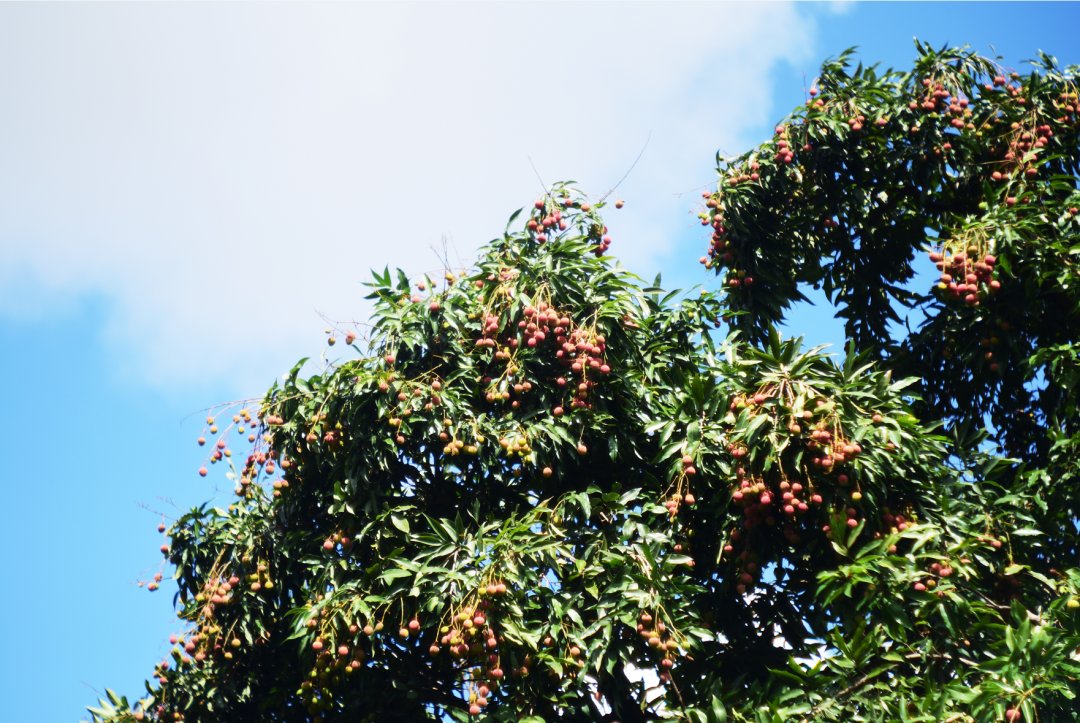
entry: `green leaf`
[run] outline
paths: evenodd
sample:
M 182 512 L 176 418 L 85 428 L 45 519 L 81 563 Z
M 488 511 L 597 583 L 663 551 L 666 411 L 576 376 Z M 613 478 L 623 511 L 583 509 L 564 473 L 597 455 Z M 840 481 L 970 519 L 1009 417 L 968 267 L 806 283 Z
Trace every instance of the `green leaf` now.
M 726 709 L 721 700 L 715 695 L 712 696 L 709 723 L 725 723 L 728 719 Z
M 406 534 L 410 534 L 410 526 L 408 520 L 396 515 L 391 515 L 390 520 L 393 526 L 400 531 Z
M 386 582 L 391 582 L 394 580 L 410 576 L 414 573 L 410 571 L 402 568 L 389 568 L 381 573 L 378 578 Z

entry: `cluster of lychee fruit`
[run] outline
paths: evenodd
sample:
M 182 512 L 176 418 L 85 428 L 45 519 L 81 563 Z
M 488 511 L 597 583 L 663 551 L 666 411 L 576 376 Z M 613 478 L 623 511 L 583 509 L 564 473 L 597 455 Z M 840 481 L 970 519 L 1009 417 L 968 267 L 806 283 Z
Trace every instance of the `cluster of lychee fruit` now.
M 672 517 L 676 516 L 684 505 L 688 507 L 693 507 L 697 501 L 691 490 L 690 480 L 697 475 L 694 459 L 690 454 L 684 454 L 681 458 L 681 468 L 674 480 L 663 504 L 668 513 Z
M 1007 93 L 1010 97 L 1020 97 L 1022 90 L 1022 85 L 1018 82 L 1014 82 L 1020 80 L 1020 73 L 1013 72 L 1007 77 L 1001 73 L 993 78 L 991 83 L 984 84 L 983 89 L 987 92 L 992 92 L 999 91 Z
M 206 602 L 216 606 L 221 606 L 230 604 L 234 598 L 232 589 L 240 584 L 240 579 L 236 576 L 232 576 L 227 579 L 208 580 L 201 594 Z M 197 595 L 196 600 L 200 600 Z
M 222 625 L 215 617 L 215 608 L 226 605 L 230 602 L 241 581 L 235 576 L 227 580 L 217 578 L 207 585 L 205 589 L 197 598 L 206 601 L 198 614 L 198 620 L 194 629 L 186 634 L 174 634 L 169 636 L 169 642 L 174 646 L 173 655 L 181 666 L 202 664 L 212 656 L 226 660 L 233 660 L 235 652 L 246 644 L 238 635 L 222 629 Z M 254 640 L 258 644 L 266 643 L 269 632 Z M 161 667 L 167 669 L 167 664 L 163 663 Z
M 727 230 L 724 224 L 724 217 L 720 206 L 721 202 L 719 194 L 711 194 L 703 191 L 702 195 L 707 210 L 699 215 L 702 226 L 712 226 L 713 230 L 709 249 L 711 260 L 703 257 L 701 261 L 708 267 L 715 263 L 729 264 L 735 259 L 726 237 Z
M 567 408 L 590 408 L 589 394 L 601 378 L 612 372 L 604 357 L 606 350 L 606 337 L 592 329 L 575 325 L 571 317 L 544 300 L 522 308 L 522 318 L 516 322 L 516 331 L 500 344 L 497 340 L 501 322 L 497 314 L 485 313 L 477 346 L 495 349 L 494 360 L 508 362 L 507 373 L 511 374 L 519 370 L 512 357 L 513 351 L 523 346 L 529 349 L 546 349 L 562 367 L 567 368 L 570 374 L 559 374 L 554 381 L 558 388 L 568 388 L 573 393 L 568 405 L 559 404 L 552 409 L 554 416 L 562 416 Z M 490 385 L 485 398 L 490 402 L 509 401 L 512 408 L 518 408 L 520 403 L 518 397 L 531 391 L 534 385 L 528 379 L 512 380 L 505 374 L 499 377 L 485 376 L 482 381 Z
M 741 183 L 752 182 L 757 182 L 760 178 L 760 164 L 755 160 L 751 160 L 746 166 L 731 172 L 727 179 L 728 186 L 736 186 Z
M 720 209 L 721 200 L 718 194 L 703 193 L 706 206 L 709 210 L 701 215 L 702 225 L 711 225 L 713 229 L 707 254 L 698 260 L 708 269 L 718 266 L 727 266 L 728 270 L 725 277 L 725 285 L 731 289 L 748 288 L 754 284 L 754 278 L 743 269 L 735 268 L 736 260 L 735 247 L 724 224 L 724 217 Z M 756 168 L 757 164 L 753 163 L 751 167 Z M 750 175 L 756 176 L 756 172 Z
M 959 131 L 969 127 L 973 127 L 970 120 L 973 114 L 969 107 L 970 103 L 968 99 L 954 94 L 939 80 L 932 78 L 923 78 L 921 82 L 924 92 L 909 102 L 908 108 L 913 111 L 921 110 L 927 112 L 943 112 L 951 116 L 950 124 Z
M 277 453 L 270 445 L 273 436 L 264 434 L 260 427 L 260 416 L 251 413 L 246 407 L 233 414 L 231 424 L 223 431 L 219 430 L 215 416 L 206 417 L 206 428 L 196 441 L 199 446 L 206 446 L 208 442 L 207 435 L 220 435 L 214 440 L 213 449 L 208 461 L 211 465 L 232 458 L 233 453 L 225 436 L 233 429 L 239 435 L 246 438 L 252 449 L 237 477 L 235 492 L 239 497 L 251 497 L 255 492 L 255 483 L 262 474 L 273 475 L 277 469 Z M 279 416 L 271 414 L 263 418 L 263 424 L 267 427 L 280 425 L 285 421 Z M 288 484 L 282 480 L 274 483 L 274 496 L 280 496 L 281 490 Z M 206 477 L 209 471 L 205 463 L 198 471 L 200 476 Z M 279 465 L 284 469 L 288 468 L 289 464 L 284 458 Z
M 893 513 L 889 508 L 884 508 L 882 518 L 882 520 L 888 532 L 893 533 L 901 532 L 907 529 L 912 521 L 912 517 L 911 513 L 906 515 L 900 512 Z
M 659 616 L 655 617 L 647 611 L 642 611 L 639 615 L 637 625 L 637 632 L 651 650 L 655 651 L 659 658 L 659 681 L 666 683 L 671 681 L 671 670 L 674 665 L 679 649 L 679 645 L 664 622 Z
M 791 164 L 794 160 L 794 149 L 787 139 L 781 138 L 776 141 L 776 151 L 773 158 L 777 162 L 785 164 Z
M 996 182 L 1005 182 L 1014 176 L 1033 177 L 1038 174 L 1038 151 L 1046 146 L 1054 133 L 1052 127 L 1046 123 L 1029 126 L 1015 121 L 1010 124 L 1010 130 L 1007 146 L 1002 155 L 1002 160 L 995 165 L 995 169 L 991 173 L 991 179 Z M 1017 201 L 1016 196 L 1008 196 L 1005 200 L 1006 205 L 1014 205 Z
M 929 567 L 927 571 L 928 575 L 924 576 L 913 583 L 913 589 L 918 592 L 925 592 L 934 588 L 938 585 L 938 580 L 950 578 L 954 573 L 954 568 L 947 562 L 943 563 L 935 561 Z
M 723 549 L 725 558 L 735 553 L 736 569 L 736 575 L 734 589 L 738 595 L 743 595 L 752 587 L 759 578 L 761 571 L 761 567 L 756 553 L 749 549 L 743 548 L 736 555 L 735 550 L 737 545 L 744 541 L 745 537 L 741 530 L 735 529 L 729 535 L 728 540 Z
M 368 623 L 363 628 L 357 623 L 353 623 L 348 626 L 348 635 L 342 635 L 336 643 L 320 634 L 310 645 L 316 657 L 309 677 L 301 683 L 297 693 L 303 700 L 310 715 L 316 716 L 333 707 L 333 692 L 331 684 L 337 682 L 361 668 L 370 656 L 360 637 L 360 633 L 369 638 L 382 630 L 384 625 L 380 622 L 374 625 Z M 309 629 L 321 626 L 317 618 L 324 616 L 326 611 L 322 610 L 306 622 Z
M 793 410 L 787 428 L 796 443 L 803 445 L 808 468 L 804 476 L 792 477 L 781 472 L 765 476 L 749 471 L 743 460 L 749 455 L 745 445 L 737 440 L 728 443 L 727 450 L 735 464 L 735 481 L 731 491 L 731 503 L 743 512 L 741 523 L 729 532 L 728 539 L 722 550 L 722 557 L 737 560 L 736 591 L 742 593 L 757 580 L 761 566 L 755 555 L 744 545 L 750 535 L 773 534 L 769 530 L 776 529 L 788 545 L 798 545 L 807 533 L 817 530 L 831 540 L 834 526 L 839 525 L 851 529 L 859 526 L 862 516 L 857 506 L 864 497 L 848 466 L 863 452 L 861 444 L 846 437 L 825 400 L 818 399 L 819 415 L 807 410 Z M 778 392 L 767 385 L 754 394 L 737 395 L 730 407 L 732 411 L 749 408 L 756 414 L 764 413 L 762 406 Z M 830 505 L 824 520 L 812 514 L 815 508 L 824 509 Z M 802 428 L 817 416 L 818 420 L 806 434 Z M 872 421 L 878 425 L 885 420 L 876 413 Z M 904 522 L 903 518 L 893 517 L 889 523 Z
M 609 249 L 612 240 L 607 228 L 593 213 L 593 206 L 585 200 L 572 198 L 567 195 L 557 199 L 553 197 L 538 200 L 534 203 L 532 213 L 526 224 L 526 229 L 537 243 L 545 243 L 559 233 L 565 231 L 570 227 L 571 219 L 562 213 L 564 209 L 576 209 L 584 214 L 576 219 L 581 228 L 593 246 L 594 255 L 601 256 Z M 623 204 L 619 201 L 615 203 L 616 208 L 621 208 Z
M 430 412 L 442 403 L 443 382 L 437 375 L 427 374 L 420 378 L 399 380 L 392 371 L 379 381 L 378 387 L 381 392 L 391 395 L 396 402 L 386 412 L 386 422 L 393 431 L 395 443 L 404 446 L 408 440 L 408 427 L 407 420 L 417 411 Z M 437 438 L 442 445 L 443 455 L 454 456 L 461 454 L 476 454 L 478 449 L 477 445 L 458 438 L 452 418 L 443 418 L 438 424 Z M 393 359 L 393 355 L 388 355 L 386 359 Z
M 997 292 L 1001 287 L 1001 282 L 993 276 L 997 259 L 992 253 L 980 252 L 979 246 L 972 246 L 963 251 L 949 254 L 947 249 L 930 252 L 929 257 L 941 274 L 936 288 L 945 300 L 972 307 L 978 306 L 987 295 Z
M 351 548 L 353 540 L 347 533 L 338 531 L 327 536 L 322 543 L 323 550 L 328 553 L 332 553 L 340 549 L 344 553 Z
M 499 644 L 499 640 L 494 622 L 490 617 L 491 612 L 490 607 L 486 600 L 480 600 L 473 606 L 465 606 L 452 616 L 448 624 L 441 627 L 438 642 L 430 644 L 429 653 L 433 656 L 437 656 L 445 649 L 451 656 L 457 659 L 473 658 L 480 659 L 496 650 Z M 502 589 L 505 593 L 505 584 Z
M 478 716 L 488 704 L 491 691 L 499 686 L 506 674 L 501 666 L 499 648 L 504 639 L 498 634 L 494 620 L 496 601 L 507 593 L 505 582 L 493 580 L 478 589 L 475 602 L 461 606 L 439 629 L 439 638 L 429 646 L 429 654 L 434 657 L 447 653 L 454 659 L 472 668 L 471 687 L 469 694 L 469 714 Z M 527 668 L 513 671 L 517 676 L 529 673 Z
M 754 555 L 746 547 L 735 554 L 736 550 L 749 534 L 754 534 L 756 530 L 779 527 L 784 540 L 791 546 L 800 542 L 805 531 L 798 521 L 809 512 L 812 506 L 823 505 L 823 497 L 813 490 L 810 480 L 792 480 L 785 477 L 777 483 L 768 481 L 763 477 L 749 473 L 744 466 L 740 465 L 736 467 L 736 482 L 731 494 L 731 503 L 742 511 L 741 527 L 732 529 L 722 551 L 725 559 L 735 555 L 738 571 L 735 590 L 741 594 L 755 582 L 760 572 L 760 566 Z
M 777 489 L 773 489 L 759 477 L 751 477 L 745 474 L 745 468 L 740 467 L 736 469 L 738 486 L 732 493 L 732 501 L 744 510 L 744 528 L 751 529 L 769 520 L 772 514 L 779 512 L 788 518 L 795 518 L 808 511 L 811 504 L 821 504 L 822 496 L 816 493 L 804 494 L 811 491 L 799 480 L 793 482 L 785 478 L 778 483 Z M 779 491 L 779 509 L 774 509 L 772 505 L 776 491 Z
M 823 421 L 818 423 L 809 433 L 809 438 L 805 440 L 805 445 L 810 454 L 810 464 L 828 472 L 838 465 L 853 461 L 862 453 L 862 446 L 858 443 L 844 438 L 839 428 L 829 429 L 827 423 Z M 800 433 L 795 429 L 800 426 L 794 422 L 788 428 L 794 434 Z
M 1061 111 L 1062 115 L 1057 120 L 1062 123 L 1075 123 L 1080 122 L 1080 97 L 1075 89 L 1063 91 L 1059 94 L 1058 98 L 1055 102 L 1055 107 Z
M 857 132 L 862 130 L 867 120 L 865 115 L 855 106 L 854 102 L 849 100 L 840 104 L 843 108 L 840 112 L 847 116 L 846 121 L 851 131 Z M 817 97 L 819 92 L 816 87 L 811 87 L 808 92 L 810 96 L 805 105 L 813 111 L 824 112 L 828 106 L 837 106 L 836 101 L 829 101 L 822 97 Z M 875 125 L 882 126 L 888 124 L 888 118 L 880 117 L 875 120 Z

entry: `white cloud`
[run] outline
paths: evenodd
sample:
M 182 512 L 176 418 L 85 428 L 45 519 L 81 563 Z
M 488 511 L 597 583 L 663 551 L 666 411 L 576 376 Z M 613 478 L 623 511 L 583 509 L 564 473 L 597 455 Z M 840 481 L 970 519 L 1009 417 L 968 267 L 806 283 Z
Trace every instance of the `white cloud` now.
M 130 362 L 132 377 L 162 387 L 208 380 L 224 381 L 241 393 L 257 393 L 296 357 L 318 347 L 322 325 L 316 311 L 336 319 L 364 318 L 360 283 L 371 267 L 402 266 L 414 274 L 439 268 L 434 248 L 447 236 L 453 261 L 468 261 L 478 245 L 500 232 L 510 211 L 536 198 L 541 188 L 529 160 L 546 182 L 572 177 L 597 196 L 616 182 L 650 138 L 640 162 L 618 193 L 629 206 L 609 216 L 617 254 L 632 268 L 650 273 L 678 233 L 692 225 L 696 191 L 711 181 L 714 151 L 733 152 L 758 139 L 745 136 L 770 117 L 770 72 L 778 62 L 807 60 L 814 30 L 806 8 L 782 3 L 332 4 L 181 4 L 7 5 L 0 8 L 0 248 L 0 316 L 34 318 L 93 294 L 107 300 L 107 339 Z

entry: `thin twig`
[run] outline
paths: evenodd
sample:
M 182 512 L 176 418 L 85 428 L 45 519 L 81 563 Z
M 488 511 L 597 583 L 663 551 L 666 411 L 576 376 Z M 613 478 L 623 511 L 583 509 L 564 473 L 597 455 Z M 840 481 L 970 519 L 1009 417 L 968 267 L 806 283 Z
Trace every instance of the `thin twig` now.
M 650 130 L 644 143 L 636 157 L 630 166 L 623 175 L 608 192 L 601 196 L 600 201 L 604 200 L 614 192 L 626 179 L 634 169 L 642 157 L 651 139 L 651 130 Z
M 549 193 L 548 186 L 544 181 L 535 165 L 531 156 L 527 156 L 530 166 L 537 178 L 540 183 L 542 191 L 545 196 Z

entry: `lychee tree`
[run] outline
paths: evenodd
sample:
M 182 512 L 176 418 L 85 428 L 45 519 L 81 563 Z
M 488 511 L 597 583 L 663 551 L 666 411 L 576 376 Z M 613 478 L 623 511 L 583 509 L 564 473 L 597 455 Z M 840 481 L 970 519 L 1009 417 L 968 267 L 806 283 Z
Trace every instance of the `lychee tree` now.
M 732 325 L 755 339 L 810 287 L 821 289 L 839 309 L 850 342 L 899 375 L 917 377 L 919 418 L 941 422 L 954 438 L 950 452 L 962 459 L 991 443 L 1000 460 L 991 481 L 1021 496 L 1037 518 L 1043 539 L 1031 551 L 1048 569 L 1080 560 L 1080 506 L 1075 495 L 1080 422 L 1077 412 L 1077 341 L 1080 336 L 1080 188 L 1080 108 L 1076 68 L 1061 69 L 1053 57 L 1042 54 L 1029 75 L 1008 71 L 968 50 L 921 46 L 913 70 L 902 72 L 850 66 L 849 53 L 825 65 L 805 104 L 777 126 L 774 138 L 751 152 L 719 165 L 720 185 L 706 198 L 702 221 L 714 231 L 704 264 L 723 277 L 730 293 L 723 300 Z
M 1073 74 L 1044 57 L 1034 74 L 1016 77 L 967 51 L 920 46 L 914 71 L 850 70 L 847 55 L 825 65 L 808 102 L 778 126 L 776 137 L 744 156 L 720 163 L 717 192 L 706 194 L 702 221 L 713 229 L 705 265 L 726 277 L 718 292 L 666 293 L 613 264 L 600 202 L 560 184 L 511 220 L 504 235 L 482 248 L 475 266 L 434 279 L 375 273 L 371 326 L 337 329 L 328 341 L 340 360 L 313 374 L 303 361 L 255 404 L 213 414 L 199 442 L 210 450 L 202 474 L 224 466 L 237 495 L 227 508 L 199 507 L 162 528 L 182 626 L 136 702 L 112 693 L 91 711 L 95 721 L 576 720 L 1076 720 L 1080 639 L 1077 490 L 1078 285 L 1078 102 Z M 836 357 L 780 337 L 774 326 L 808 286 L 822 286 L 846 320 L 847 352 Z M 919 263 L 941 272 L 938 288 L 922 290 Z

